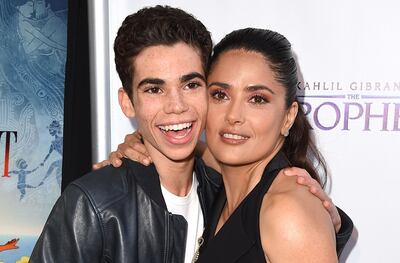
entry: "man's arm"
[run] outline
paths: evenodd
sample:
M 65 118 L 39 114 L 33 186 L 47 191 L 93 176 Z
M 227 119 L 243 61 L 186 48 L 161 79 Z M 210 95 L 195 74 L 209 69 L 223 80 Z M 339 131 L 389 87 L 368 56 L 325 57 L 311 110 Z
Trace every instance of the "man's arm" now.
M 292 167 L 283 171 L 286 176 L 297 176 L 297 183 L 303 185 L 307 186 L 310 192 L 316 196 L 321 200 L 324 207 L 329 213 L 335 229 L 336 235 L 336 244 L 338 256 L 340 255 L 345 245 L 350 238 L 353 230 L 353 223 L 350 217 L 343 211 L 339 208 L 334 205 L 331 199 L 325 192 L 321 187 L 318 182 L 314 179 L 303 169 Z
M 141 141 L 141 134 L 135 131 L 134 133 L 126 135 L 124 142 L 118 145 L 118 149 L 109 155 L 109 159 L 92 165 L 95 170 L 110 164 L 118 168 L 122 163 L 122 158 L 124 157 L 141 163 L 144 165 L 148 165 L 151 163 L 151 159 L 144 144 Z M 297 176 L 297 183 L 304 185 L 308 188 L 310 192 L 320 199 L 323 205 L 330 215 L 332 223 L 337 234 L 341 228 L 341 218 L 338 211 L 332 201 L 319 184 L 319 183 L 312 179 L 306 170 L 299 168 L 293 167 L 284 170 L 284 174 L 288 176 Z M 220 168 L 217 162 L 214 158 L 205 143 L 199 142 L 196 147 L 195 154 L 201 156 L 207 165 L 220 172 Z
M 93 170 L 97 170 L 110 164 L 115 167 L 120 167 L 122 164 L 122 158 L 130 159 L 141 163 L 146 166 L 152 163 L 152 159 L 148 153 L 146 148 L 141 140 L 141 134 L 137 131 L 133 133 L 126 135 L 123 143 L 119 144 L 117 150 L 110 153 L 108 159 L 92 165 Z
M 297 176 L 297 183 L 306 186 L 310 192 L 321 200 L 324 207 L 329 213 L 333 223 L 336 233 L 338 233 L 341 227 L 341 218 L 338 211 L 333 203 L 331 199 L 322 188 L 320 184 L 314 179 L 313 179 L 305 169 L 294 167 L 290 167 L 292 168 L 287 168 L 283 170 L 284 175 L 289 176 Z
M 337 206 L 341 220 L 341 226 L 340 230 L 336 233 L 336 250 L 339 258 L 347 242 L 350 238 L 352 234 L 353 230 L 353 223 L 350 217 L 344 212 L 339 208 Z
M 100 226 L 97 214 L 87 197 L 78 187 L 70 184 L 58 200 L 53 208 L 41 234 L 34 248 L 30 261 L 32 263 L 38 262 L 43 263 L 66 262 L 101 262 L 103 233 Z

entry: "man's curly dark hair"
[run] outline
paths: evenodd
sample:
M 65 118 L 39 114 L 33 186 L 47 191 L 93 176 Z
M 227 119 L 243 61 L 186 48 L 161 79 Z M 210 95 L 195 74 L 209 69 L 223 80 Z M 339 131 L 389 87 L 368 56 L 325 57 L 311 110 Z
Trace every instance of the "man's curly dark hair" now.
M 191 15 L 180 9 L 167 6 L 162 6 L 158 5 L 153 7 L 147 7 L 142 9 L 137 12 L 126 17 L 118 31 L 114 44 L 115 59 L 116 67 L 124 89 L 132 100 L 133 63 L 135 58 L 143 49 L 151 46 L 162 45 L 166 45 L 170 46 L 179 42 L 183 42 L 195 48 L 200 52 L 205 73 L 210 59 L 212 48 L 212 42 L 210 33 L 202 23 Z

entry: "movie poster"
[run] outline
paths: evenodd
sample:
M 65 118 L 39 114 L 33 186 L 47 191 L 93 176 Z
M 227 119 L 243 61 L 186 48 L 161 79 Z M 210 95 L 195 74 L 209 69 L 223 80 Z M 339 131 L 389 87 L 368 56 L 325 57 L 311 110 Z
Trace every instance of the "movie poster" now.
M 1 0 L 0 5 L 0 263 L 27 262 L 38 237 L 54 203 L 60 194 L 63 144 L 63 111 L 65 70 L 67 37 L 67 0 Z

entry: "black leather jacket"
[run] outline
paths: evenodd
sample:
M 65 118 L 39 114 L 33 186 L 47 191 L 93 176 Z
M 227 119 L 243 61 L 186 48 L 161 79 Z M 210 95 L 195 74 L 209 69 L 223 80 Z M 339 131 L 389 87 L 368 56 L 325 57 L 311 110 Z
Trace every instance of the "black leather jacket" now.
M 130 262 L 134 263 L 149 262 L 154 263 L 165 262 L 179 263 L 184 261 L 184 256 L 187 227 L 187 222 L 182 216 L 169 213 L 161 192 L 159 178 L 154 165 L 147 167 L 129 160 L 124 160 L 121 168 L 106 167 L 100 170 L 90 173 L 71 183 L 63 193 L 56 203 L 36 244 L 30 259 L 31 263 L 42 262 L 47 263 L 86 262 Z M 219 175 L 213 170 L 205 166 L 201 159 L 197 159 L 195 163 L 195 170 L 199 184 L 197 191 L 203 212 L 205 227 L 207 223 L 206 214 L 210 210 L 216 196 L 221 189 L 222 181 Z M 342 226 L 337 236 L 337 249 L 339 254 L 351 234 L 353 226 L 350 218 L 340 210 Z
M 180 215 L 174 215 L 167 211 L 166 205 L 161 192 L 159 178 L 154 165 L 147 167 L 129 160 L 124 160 L 121 168 L 106 167 L 100 170 L 87 174 L 70 184 L 56 203 L 36 244 L 30 259 L 31 263 L 40 262 L 52 263 L 67 262 L 131 262 L 172 262 L 176 263 L 183 262 L 186 242 L 187 224 L 186 220 Z M 198 158 L 195 162 L 195 170 L 199 184 L 197 190 L 206 225 L 206 211 L 209 211 L 222 182 L 218 174 L 207 166 Z

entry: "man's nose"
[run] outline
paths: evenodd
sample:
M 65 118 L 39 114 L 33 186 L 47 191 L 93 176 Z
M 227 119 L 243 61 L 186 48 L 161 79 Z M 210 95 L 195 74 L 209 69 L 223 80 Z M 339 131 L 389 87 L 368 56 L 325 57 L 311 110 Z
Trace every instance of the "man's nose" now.
M 170 113 L 179 114 L 184 112 L 188 110 L 188 108 L 189 108 L 184 95 L 183 93 L 182 95 L 182 91 L 171 91 L 168 95 L 166 99 L 167 99 L 167 101 L 165 109 L 166 113 Z

